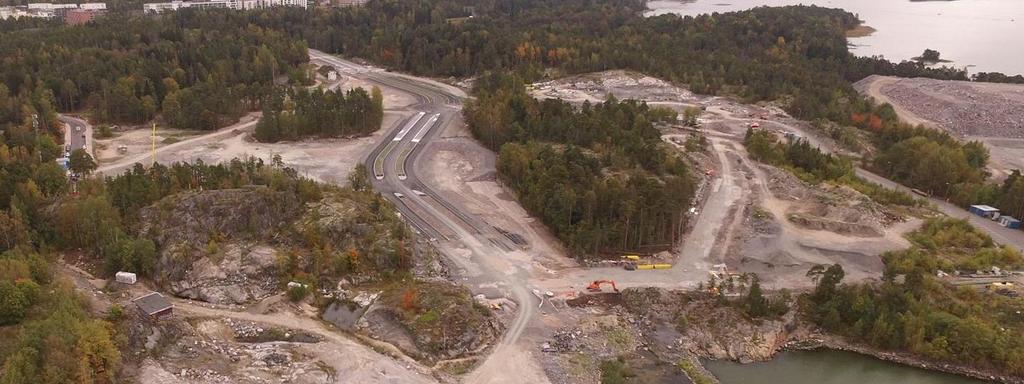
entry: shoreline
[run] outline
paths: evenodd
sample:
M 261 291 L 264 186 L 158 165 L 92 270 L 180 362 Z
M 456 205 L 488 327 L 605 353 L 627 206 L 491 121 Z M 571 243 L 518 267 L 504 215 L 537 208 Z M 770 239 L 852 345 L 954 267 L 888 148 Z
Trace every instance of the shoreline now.
M 958 364 L 933 362 L 907 352 L 893 352 L 883 351 L 870 347 L 848 342 L 837 336 L 819 334 L 805 339 L 792 340 L 785 343 L 775 354 L 786 351 L 797 351 L 832 350 L 850 352 L 905 366 L 988 381 L 1006 384 L 1024 384 L 1024 378 L 1003 375 L 972 367 Z

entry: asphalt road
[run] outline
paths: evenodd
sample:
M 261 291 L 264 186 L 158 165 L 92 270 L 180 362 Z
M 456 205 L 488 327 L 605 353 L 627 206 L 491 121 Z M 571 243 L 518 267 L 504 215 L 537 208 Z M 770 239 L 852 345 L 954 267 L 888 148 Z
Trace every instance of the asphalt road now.
M 92 142 L 92 126 L 82 119 L 68 115 L 58 115 L 59 120 L 65 123 L 65 143 L 68 154 L 77 149 L 84 149 L 91 154 L 93 149 Z
M 1009 245 L 1019 250 L 1024 250 L 1024 231 L 1009 229 L 998 224 L 997 222 L 972 214 L 968 211 L 944 200 L 932 197 L 925 199 L 935 205 L 938 210 L 948 216 L 956 218 L 967 219 L 971 224 L 987 233 L 996 242 L 1003 245 Z M 858 167 L 855 172 L 858 176 L 881 185 L 887 188 L 899 190 L 917 197 L 909 188 L 866 170 Z
M 375 189 L 391 201 L 415 230 L 431 242 L 450 242 L 470 252 L 468 260 L 464 255 L 448 255 L 448 259 L 464 270 L 469 279 L 479 284 L 499 284 L 518 305 L 516 317 L 508 326 L 498 345 L 467 381 L 472 382 L 514 382 L 516 376 L 508 374 L 512 367 L 521 367 L 522 351 L 516 344 L 532 318 L 536 315 L 537 300 L 531 292 L 528 273 L 523 271 L 530 266 L 514 266 L 509 270 L 506 255 L 515 248 L 511 241 L 498 233 L 495 229 L 434 190 L 419 178 L 416 165 L 427 145 L 450 125 L 460 112 L 463 97 L 422 79 L 368 68 L 315 50 L 309 50 L 311 60 L 330 64 L 346 75 L 356 77 L 379 86 L 414 96 L 418 102 L 406 108 L 410 116 L 395 123 L 364 161 Z M 540 372 L 524 373 L 526 377 L 535 376 Z M 438 247 L 443 253 L 447 247 Z

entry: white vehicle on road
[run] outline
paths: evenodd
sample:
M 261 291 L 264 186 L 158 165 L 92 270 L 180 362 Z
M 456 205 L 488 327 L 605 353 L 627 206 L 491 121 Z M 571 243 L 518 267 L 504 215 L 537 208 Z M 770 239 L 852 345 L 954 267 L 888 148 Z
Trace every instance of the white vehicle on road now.
M 394 192 L 394 196 L 401 199 L 401 198 L 405 198 L 405 195 L 401 193 L 397 192 Z

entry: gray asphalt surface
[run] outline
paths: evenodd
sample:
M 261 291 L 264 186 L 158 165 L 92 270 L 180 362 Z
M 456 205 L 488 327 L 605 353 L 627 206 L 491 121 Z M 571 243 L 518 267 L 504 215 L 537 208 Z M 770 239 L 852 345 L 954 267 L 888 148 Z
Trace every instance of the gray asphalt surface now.
M 59 115 L 59 119 L 66 124 L 67 131 L 65 136 L 66 140 L 65 145 L 68 146 L 68 152 L 83 148 L 91 152 L 91 148 L 88 147 L 92 134 L 92 128 L 85 120 L 68 115 Z
M 433 84 L 413 77 L 372 70 L 315 50 L 309 50 L 311 59 L 330 64 L 345 74 L 371 82 L 382 88 L 387 88 L 412 95 L 417 99 L 417 103 L 406 108 L 411 112 L 410 117 L 396 122 L 363 162 L 370 174 L 379 156 L 384 156 L 384 178 L 371 177 L 374 188 L 392 202 L 411 225 L 431 241 L 450 241 L 469 251 L 472 257 L 468 260 L 463 257 L 449 255 L 448 259 L 464 270 L 469 280 L 477 284 L 499 284 L 518 305 L 515 319 L 509 324 L 501 341 L 482 366 L 487 366 L 469 381 L 476 382 L 487 382 L 496 374 L 508 377 L 508 373 L 491 367 L 501 367 L 502 357 L 515 353 L 515 345 L 531 320 L 536 314 L 536 299 L 531 293 L 527 274 L 521 269 L 529 266 L 516 266 L 512 272 L 501 269 L 506 253 L 512 250 L 511 242 L 500 235 L 491 227 L 432 189 L 418 177 L 416 163 L 429 142 L 442 133 L 461 110 L 461 98 Z M 391 143 L 404 126 L 417 112 L 424 112 L 425 116 L 396 144 Z M 399 159 L 404 159 L 405 179 L 400 178 L 396 171 Z M 423 128 L 429 128 L 418 143 L 412 141 Z M 435 124 L 429 126 L 433 114 L 440 114 Z M 384 152 L 390 143 L 393 149 Z M 412 191 L 423 192 L 423 196 Z
M 944 200 L 932 197 L 925 199 L 937 207 L 938 210 L 948 216 L 956 218 L 967 219 L 971 224 L 989 234 L 993 240 L 1000 244 L 1012 246 L 1018 250 L 1024 250 L 1024 231 L 1009 229 L 1000 225 L 994 221 L 974 215 L 968 211 Z M 881 185 L 887 188 L 899 190 L 917 197 L 921 197 L 912 192 L 910 188 L 897 183 L 883 177 L 861 168 L 857 168 L 856 173 L 858 176 Z

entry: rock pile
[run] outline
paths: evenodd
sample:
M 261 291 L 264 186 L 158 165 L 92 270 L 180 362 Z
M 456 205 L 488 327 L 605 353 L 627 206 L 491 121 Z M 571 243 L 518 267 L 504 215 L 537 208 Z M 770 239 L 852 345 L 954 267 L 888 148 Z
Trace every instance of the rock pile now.
M 930 79 L 904 79 L 884 86 L 879 90 L 894 103 L 917 115 L 933 121 L 954 134 L 961 136 L 977 136 L 1007 138 L 1024 138 L 1024 86 L 934 80 Z

